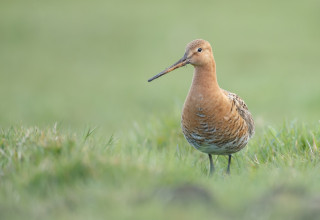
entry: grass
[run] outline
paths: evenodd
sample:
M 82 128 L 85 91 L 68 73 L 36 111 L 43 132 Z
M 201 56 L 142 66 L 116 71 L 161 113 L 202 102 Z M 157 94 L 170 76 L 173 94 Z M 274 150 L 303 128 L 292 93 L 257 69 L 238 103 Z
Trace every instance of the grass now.
M 307 125 L 297 122 L 288 122 L 277 128 L 269 127 L 255 137 L 244 150 L 234 155 L 230 176 L 225 174 L 227 158 L 222 156 L 215 158 L 216 172 L 212 178 L 208 178 L 208 156 L 198 152 L 188 145 L 184 139 L 176 122 L 178 117 L 160 120 L 152 119 L 145 125 L 135 125 L 132 133 L 125 138 L 111 137 L 107 138 L 96 130 L 88 129 L 83 132 L 75 132 L 54 126 L 42 128 L 17 126 L 0 131 L 0 171 L 1 175 L 0 188 L 0 219 L 17 219 L 24 217 L 35 219 L 91 219 L 95 218 L 122 219 L 171 219 L 182 218 L 186 219 L 201 218 L 230 219 L 317 219 L 320 215 L 319 205 L 320 201 L 319 175 L 320 137 L 319 124 Z

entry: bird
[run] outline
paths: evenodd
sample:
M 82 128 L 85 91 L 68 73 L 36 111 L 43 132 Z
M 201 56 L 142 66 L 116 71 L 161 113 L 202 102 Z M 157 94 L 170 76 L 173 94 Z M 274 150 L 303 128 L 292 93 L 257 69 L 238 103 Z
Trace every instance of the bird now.
M 178 68 L 191 64 L 194 68 L 194 72 L 191 86 L 182 109 L 181 126 L 184 136 L 190 145 L 201 152 L 208 154 L 210 166 L 209 169 L 209 177 L 213 174 L 215 169 L 213 164 L 212 155 L 227 155 L 228 159 L 227 174 L 230 174 L 230 168 L 232 155 L 245 147 L 254 134 L 255 130 L 254 120 L 244 101 L 236 94 L 220 88 L 217 80 L 216 69 L 216 63 L 213 54 L 212 47 L 208 41 L 201 39 L 196 39 L 187 44 L 184 55 L 181 59 L 163 71 L 148 80 L 150 82 Z

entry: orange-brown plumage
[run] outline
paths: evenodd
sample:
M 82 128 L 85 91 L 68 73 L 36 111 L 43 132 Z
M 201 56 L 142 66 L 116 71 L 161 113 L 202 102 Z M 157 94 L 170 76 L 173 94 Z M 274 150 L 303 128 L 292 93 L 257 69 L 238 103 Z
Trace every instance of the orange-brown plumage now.
M 222 155 L 229 155 L 228 173 L 230 167 L 231 155 L 245 147 L 251 137 L 254 133 L 254 123 L 251 115 L 245 103 L 236 95 L 220 88 L 217 81 L 216 72 L 216 66 L 212 52 L 211 44 L 204 40 L 198 39 L 191 42 L 187 45 L 185 55 L 178 62 L 149 80 L 150 81 L 163 75 L 175 69 L 188 64 L 192 64 L 195 69 L 192 84 L 183 107 L 181 124 L 182 130 L 185 137 L 190 144 L 198 150 L 208 154 L 210 159 L 210 174 L 213 170 L 213 166 L 211 154 Z

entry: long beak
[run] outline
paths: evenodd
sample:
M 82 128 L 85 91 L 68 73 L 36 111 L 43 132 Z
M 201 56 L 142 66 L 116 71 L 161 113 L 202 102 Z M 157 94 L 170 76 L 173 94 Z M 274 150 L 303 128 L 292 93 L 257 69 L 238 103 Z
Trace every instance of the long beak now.
M 183 57 L 177 62 L 163 71 L 153 77 L 148 80 L 148 82 L 152 82 L 151 81 L 160 77 L 178 68 L 186 65 L 190 63 L 189 62 L 187 58 L 187 56 L 185 53 L 184 57 Z

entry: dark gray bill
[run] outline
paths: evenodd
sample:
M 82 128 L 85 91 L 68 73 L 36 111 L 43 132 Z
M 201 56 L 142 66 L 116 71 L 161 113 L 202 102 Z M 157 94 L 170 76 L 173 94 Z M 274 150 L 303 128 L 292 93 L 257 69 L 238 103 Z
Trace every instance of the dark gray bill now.
M 187 60 L 187 56 L 186 55 L 177 62 L 168 68 L 156 75 L 148 80 L 148 82 L 154 81 L 153 80 L 158 78 L 180 67 L 187 65 L 190 62 Z

